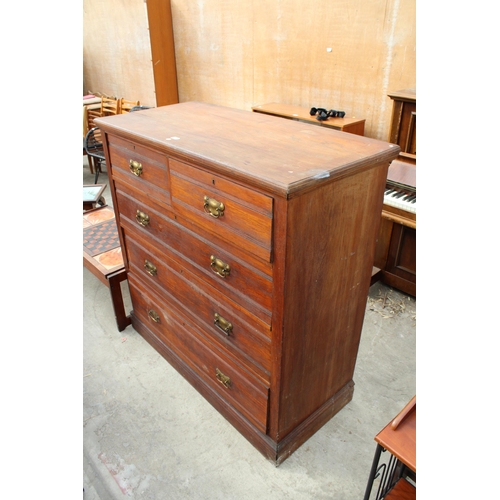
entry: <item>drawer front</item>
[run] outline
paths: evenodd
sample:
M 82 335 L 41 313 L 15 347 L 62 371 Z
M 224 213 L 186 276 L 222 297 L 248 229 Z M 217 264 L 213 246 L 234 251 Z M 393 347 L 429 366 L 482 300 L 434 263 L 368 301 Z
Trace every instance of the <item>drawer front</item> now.
M 269 326 L 264 323 L 227 297 L 219 293 L 212 287 L 170 258 L 167 253 L 160 254 L 154 247 L 141 245 L 126 236 L 126 247 L 130 273 L 140 275 L 143 281 L 150 286 L 160 286 L 164 293 L 172 297 L 176 302 L 176 308 L 183 312 L 183 319 L 187 314 L 210 338 L 255 364 L 269 376 L 271 367 L 270 338 Z
M 180 215 L 187 218 L 204 230 L 209 232 L 219 240 L 224 240 L 246 250 L 264 260 L 271 261 L 273 199 L 210 173 L 174 160 L 169 160 L 172 201 L 173 209 Z
M 175 260 L 201 278 L 220 293 L 226 295 L 250 311 L 267 325 L 271 325 L 272 295 L 272 278 L 252 266 L 250 262 L 244 262 L 184 228 L 180 224 L 161 215 L 159 211 L 153 208 L 151 202 L 146 203 L 140 196 L 131 196 L 123 191 L 120 183 L 115 183 L 121 225 L 125 228 L 130 228 L 138 233 L 137 239 L 143 239 L 153 243 L 157 247 L 161 246 L 163 252 L 165 244 L 171 251 L 171 258 Z
M 152 297 L 147 288 L 132 274 L 129 278 L 130 293 L 134 306 L 134 315 L 142 322 L 163 342 L 173 351 L 210 387 L 258 428 L 261 432 L 265 433 L 267 429 L 267 412 L 269 392 L 268 387 L 262 384 L 249 373 L 239 366 L 196 333 L 196 328 L 186 320 L 179 323 L 178 318 L 165 303 Z
M 167 165 L 168 161 L 166 156 L 160 154 L 154 151 L 116 137 L 109 136 L 108 141 L 109 151 L 114 178 L 126 182 L 147 195 L 153 197 L 161 203 L 166 205 L 170 205 L 170 194 L 169 179 Z

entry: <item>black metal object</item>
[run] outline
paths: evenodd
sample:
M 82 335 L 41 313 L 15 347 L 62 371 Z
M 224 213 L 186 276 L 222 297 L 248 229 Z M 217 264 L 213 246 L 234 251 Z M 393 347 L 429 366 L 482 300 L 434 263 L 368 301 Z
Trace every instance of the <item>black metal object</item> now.
M 328 111 L 324 108 L 320 108 L 312 107 L 310 111 L 310 116 L 316 116 L 317 121 L 325 121 L 330 117 L 338 117 L 342 118 L 346 116 L 344 111 L 339 111 L 332 109 Z
M 143 106 L 137 105 L 138 106 L 133 106 L 130 110 L 130 112 L 134 112 L 147 109 L 151 109 L 151 108 L 147 106 Z
M 379 465 L 381 454 L 387 451 L 379 444 L 377 444 L 368 481 L 363 500 L 369 500 L 375 479 L 380 478 L 377 493 L 374 500 L 382 500 L 401 478 L 406 478 L 411 484 L 416 484 L 416 475 L 406 466 L 399 460 L 391 454 L 387 463 L 383 463 Z
M 105 164 L 105 158 L 103 145 L 101 141 L 99 140 L 100 136 L 99 127 L 94 127 L 87 132 L 84 143 L 84 146 L 88 156 L 94 158 L 95 170 L 95 179 L 94 183 L 97 184 L 98 177 L 100 172 L 102 172 L 101 164 Z

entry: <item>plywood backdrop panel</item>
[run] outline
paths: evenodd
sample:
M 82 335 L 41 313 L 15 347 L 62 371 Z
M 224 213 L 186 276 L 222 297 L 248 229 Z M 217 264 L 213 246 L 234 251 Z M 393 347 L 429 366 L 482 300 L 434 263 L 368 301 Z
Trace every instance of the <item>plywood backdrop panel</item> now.
M 388 140 L 392 105 L 388 93 L 396 90 L 416 87 L 416 0 L 252 0 L 171 0 L 179 102 L 194 100 L 249 110 L 255 105 L 270 102 L 330 108 L 346 111 L 347 117 L 366 118 L 365 135 L 382 140 Z M 138 98 L 146 104 L 154 103 L 154 87 L 145 0 L 84 0 L 84 80 L 87 90 L 97 90 L 112 94 L 126 94 L 130 98 Z
M 142 0 L 83 0 L 83 21 L 84 48 L 83 59 L 83 90 L 85 94 L 90 91 L 135 101 L 139 100 L 143 105 L 156 106 L 155 90 L 152 66 L 152 57 L 147 18 L 146 3 Z
M 245 109 L 268 102 L 278 102 L 309 107 L 315 106 L 345 110 L 348 116 L 366 118 L 365 135 L 387 140 L 391 113 L 391 102 L 386 94 L 394 89 L 414 87 L 416 82 L 415 0 L 244 0 L 229 2 L 222 0 L 172 0 L 172 8 L 180 101 L 197 100 Z

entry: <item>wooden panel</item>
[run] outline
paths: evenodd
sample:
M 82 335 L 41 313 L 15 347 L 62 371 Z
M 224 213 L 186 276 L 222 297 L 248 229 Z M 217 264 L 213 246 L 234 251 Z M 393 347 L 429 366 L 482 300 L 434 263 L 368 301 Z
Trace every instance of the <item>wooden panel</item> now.
M 393 101 L 393 108 L 389 138 L 390 143 L 398 144 L 401 147 L 400 160 L 416 165 L 416 93 L 415 89 L 405 89 L 396 92 L 392 92 L 388 95 Z
M 405 293 L 416 296 L 416 229 L 395 223 L 393 227 L 388 253 L 387 262 L 383 274 L 383 281 L 390 286 L 397 288 Z
M 179 102 L 178 98 L 177 79 L 172 21 L 170 0 L 147 0 L 146 4 L 149 28 L 152 58 L 152 65 L 154 76 L 156 99 L 156 105 L 159 106 L 167 105 Z
M 144 0 L 83 0 L 83 93 L 98 92 L 111 96 L 133 100 L 139 100 L 144 106 L 155 106 L 156 100 L 151 60 L 152 60 L 148 26 Z
M 405 272 L 414 276 L 416 272 L 416 230 L 402 226 L 397 231 L 394 231 L 394 241 L 391 242 L 390 255 L 388 265 L 388 270 L 391 270 L 392 266 L 396 268 L 401 272 Z
M 391 490 L 384 498 L 384 500 L 416 500 L 416 488 L 403 478 L 401 478 Z
M 382 202 L 380 195 L 385 185 L 387 169 L 380 168 L 349 177 L 314 191 L 314 197 L 306 195 L 293 200 L 290 206 L 288 218 L 287 279 L 285 291 L 285 310 L 284 323 L 287 336 L 283 338 L 282 357 L 282 411 L 280 415 L 280 439 L 323 403 L 352 381 L 355 362 L 371 276 L 371 266 L 366 267 L 366 262 L 373 262 L 373 258 Z M 313 251 L 316 259 L 310 259 Z M 303 206 L 309 207 L 305 213 Z
M 358 0 L 333 2 L 329 0 L 290 0 L 286 2 L 250 2 L 243 0 L 228 3 L 222 0 L 214 0 L 209 3 L 192 0 L 172 0 L 172 7 L 180 102 L 196 100 L 249 110 L 254 105 L 272 102 L 308 107 L 322 107 L 345 110 L 349 116 L 366 118 L 365 135 L 382 140 L 387 139 L 392 109 L 391 101 L 387 96 L 388 90 L 413 87 L 416 81 L 416 0 L 401 2 L 394 0 Z
M 313 106 L 346 110 L 349 116 L 366 118 L 365 135 L 382 140 L 387 139 L 392 107 L 387 92 L 391 89 L 414 87 L 416 79 L 416 0 L 401 2 L 394 0 L 359 0 L 336 2 L 329 0 L 290 0 L 286 2 L 260 2 L 212 0 L 208 3 L 195 0 L 171 0 L 176 67 L 180 102 L 195 100 L 248 110 L 257 103 L 274 102 L 309 107 Z M 174 96 L 164 96 L 174 86 L 164 83 L 173 80 L 173 70 L 163 66 L 171 53 L 168 42 L 172 35 L 168 22 L 167 2 L 135 0 L 84 0 L 84 94 L 90 90 L 138 100 L 144 105 L 152 106 L 170 103 Z M 152 14 L 148 20 L 145 5 Z
M 401 219 L 404 223 L 398 222 L 393 212 L 383 212 L 374 262 L 374 266 L 382 269 L 381 277 L 384 283 L 388 285 L 396 288 L 412 296 L 416 296 L 416 228 L 409 226 L 411 221 Z
M 389 180 L 395 183 L 402 184 L 406 186 L 410 186 L 416 189 L 417 184 L 416 173 L 416 166 L 411 164 L 406 163 L 399 160 L 394 160 L 391 164 L 388 171 L 388 180 Z
M 391 236 L 393 228 L 394 222 L 382 216 L 380 224 L 374 260 L 374 266 L 380 269 L 384 268 L 386 264 L 388 255 Z

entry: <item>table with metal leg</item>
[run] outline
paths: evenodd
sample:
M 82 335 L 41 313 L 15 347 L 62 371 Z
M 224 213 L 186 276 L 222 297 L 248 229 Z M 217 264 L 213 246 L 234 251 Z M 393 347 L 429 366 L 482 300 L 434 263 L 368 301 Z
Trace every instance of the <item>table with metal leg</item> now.
M 408 500 L 416 498 L 416 395 L 391 422 L 384 427 L 375 437 L 377 444 L 365 494 L 364 500 L 369 500 L 376 479 L 379 479 L 376 500 L 388 500 L 393 499 Z M 391 455 L 386 463 L 380 463 L 381 456 L 385 451 Z

